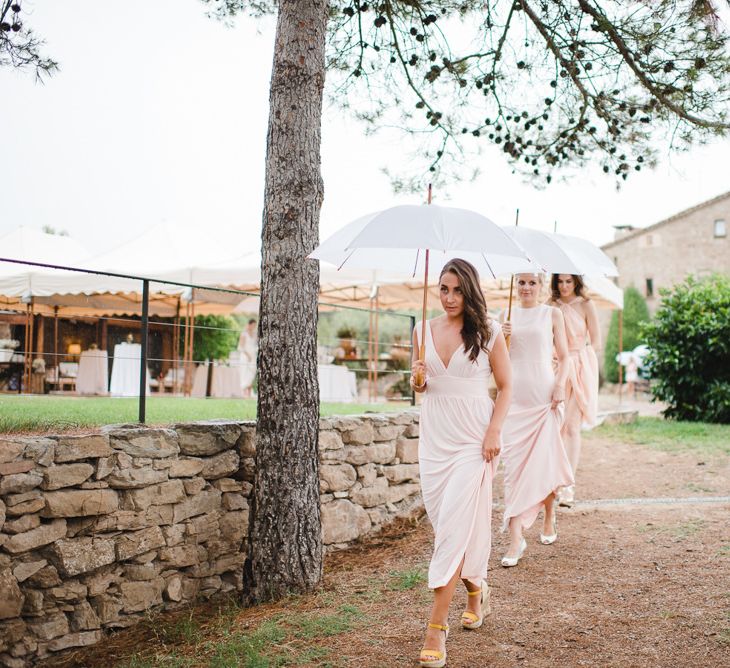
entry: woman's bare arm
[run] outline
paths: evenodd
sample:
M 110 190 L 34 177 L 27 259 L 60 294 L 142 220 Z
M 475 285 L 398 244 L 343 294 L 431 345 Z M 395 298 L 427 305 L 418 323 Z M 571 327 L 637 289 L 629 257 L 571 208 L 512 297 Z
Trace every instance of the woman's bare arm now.
M 558 309 L 553 309 L 552 315 L 553 329 L 553 340 L 558 362 L 558 367 L 556 377 L 556 385 L 564 387 L 569 373 L 569 354 L 565 326 L 563 313 Z
M 599 349 L 601 348 L 601 336 L 596 307 L 593 301 L 587 301 L 584 303 L 585 309 L 585 316 L 591 344 L 594 348 Z
M 501 331 L 497 335 L 490 356 L 490 362 L 497 389 L 497 396 L 493 413 L 483 441 L 483 453 L 486 460 L 490 461 L 499 454 L 501 447 L 501 435 L 503 424 L 510 406 L 512 393 L 512 373 L 509 355 L 504 337 Z

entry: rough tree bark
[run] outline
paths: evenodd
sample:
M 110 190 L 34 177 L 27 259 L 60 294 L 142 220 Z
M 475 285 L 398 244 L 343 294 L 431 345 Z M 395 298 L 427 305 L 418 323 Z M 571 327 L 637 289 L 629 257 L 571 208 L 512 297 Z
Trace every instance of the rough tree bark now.
M 325 0 L 280 0 L 271 84 L 262 239 L 262 273 L 259 336 L 256 465 L 249 537 L 249 553 L 245 569 L 246 598 L 251 602 L 275 599 L 292 592 L 309 591 L 319 583 L 322 571 L 322 550 L 319 499 L 318 433 L 319 401 L 316 350 L 317 302 L 319 275 L 318 264 L 305 258 L 318 244 L 319 215 L 324 192 L 320 169 L 321 114 L 325 73 L 325 34 L 329 7 Z

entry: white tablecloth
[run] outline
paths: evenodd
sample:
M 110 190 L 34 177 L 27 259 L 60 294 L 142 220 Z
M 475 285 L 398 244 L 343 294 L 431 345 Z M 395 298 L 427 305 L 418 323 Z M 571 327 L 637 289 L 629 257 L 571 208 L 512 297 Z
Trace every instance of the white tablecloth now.
M 106 350 L 96 350 L 90 349 L 82 352 L 80 357 L 76 382 L 76 392 L 79 394 L 106 394 L 108 390 L 108 354 Z
M 319 364 L 320 401 L 350 403 L 357 399 L 356 373 L 344 366 Z
M 216 365 L 212 368 L 211 391 L 211 397 L 222 398 L 244 398 L 241 376 L 239 367 L 220 366 Z M 206 392 L 208 365 L 202 364 L 196 368 L 193 385 L 191 393 L 192 397 L 206 397 Z
M 141 348 L 140 344 L 125 343 L 116 344 L 114 349 L 112 370 L 109 391 L 112 396 L 139 396 Z M 149 370 L 147 370 L 147 394 L 150 394 L 150 377 Z

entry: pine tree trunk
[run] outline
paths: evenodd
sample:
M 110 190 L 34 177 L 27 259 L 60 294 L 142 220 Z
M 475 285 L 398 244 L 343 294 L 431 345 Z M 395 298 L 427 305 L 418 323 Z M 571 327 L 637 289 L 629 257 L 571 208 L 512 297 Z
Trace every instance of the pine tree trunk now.
M 316 348 L 317 304 L 319 277 L 318 264 L 305 258 L 318 244 L 319 215 L 324 192 L 320 169 L 321 119 L 325 66 L 325 36 L 329 4 L 324 0 L 280 0 L 271 87 L 262 242 L 262 275 L 259 329 L 258 400 L 255 483 L 252 498 L 248 557 L 245 570 L 246 597 L 250 601 L 264 601 L 315 588 L 322 575 L 322 553 L 319 487 L 318 433 L 319 401 Z

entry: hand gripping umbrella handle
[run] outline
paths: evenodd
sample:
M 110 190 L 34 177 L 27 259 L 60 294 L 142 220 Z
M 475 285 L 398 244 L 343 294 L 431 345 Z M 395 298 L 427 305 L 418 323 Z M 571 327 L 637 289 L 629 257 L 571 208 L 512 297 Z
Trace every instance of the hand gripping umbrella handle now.
M 421 372 L 413 373 L 413 383 L 417 386 L 422 386 L 425 382 L 425 374 Z M 424 362 L 425 358 L 425 346 L 422 342 L 419 347 L 419 360 Z M 423 342 L 423 335 L 422 340 Z

